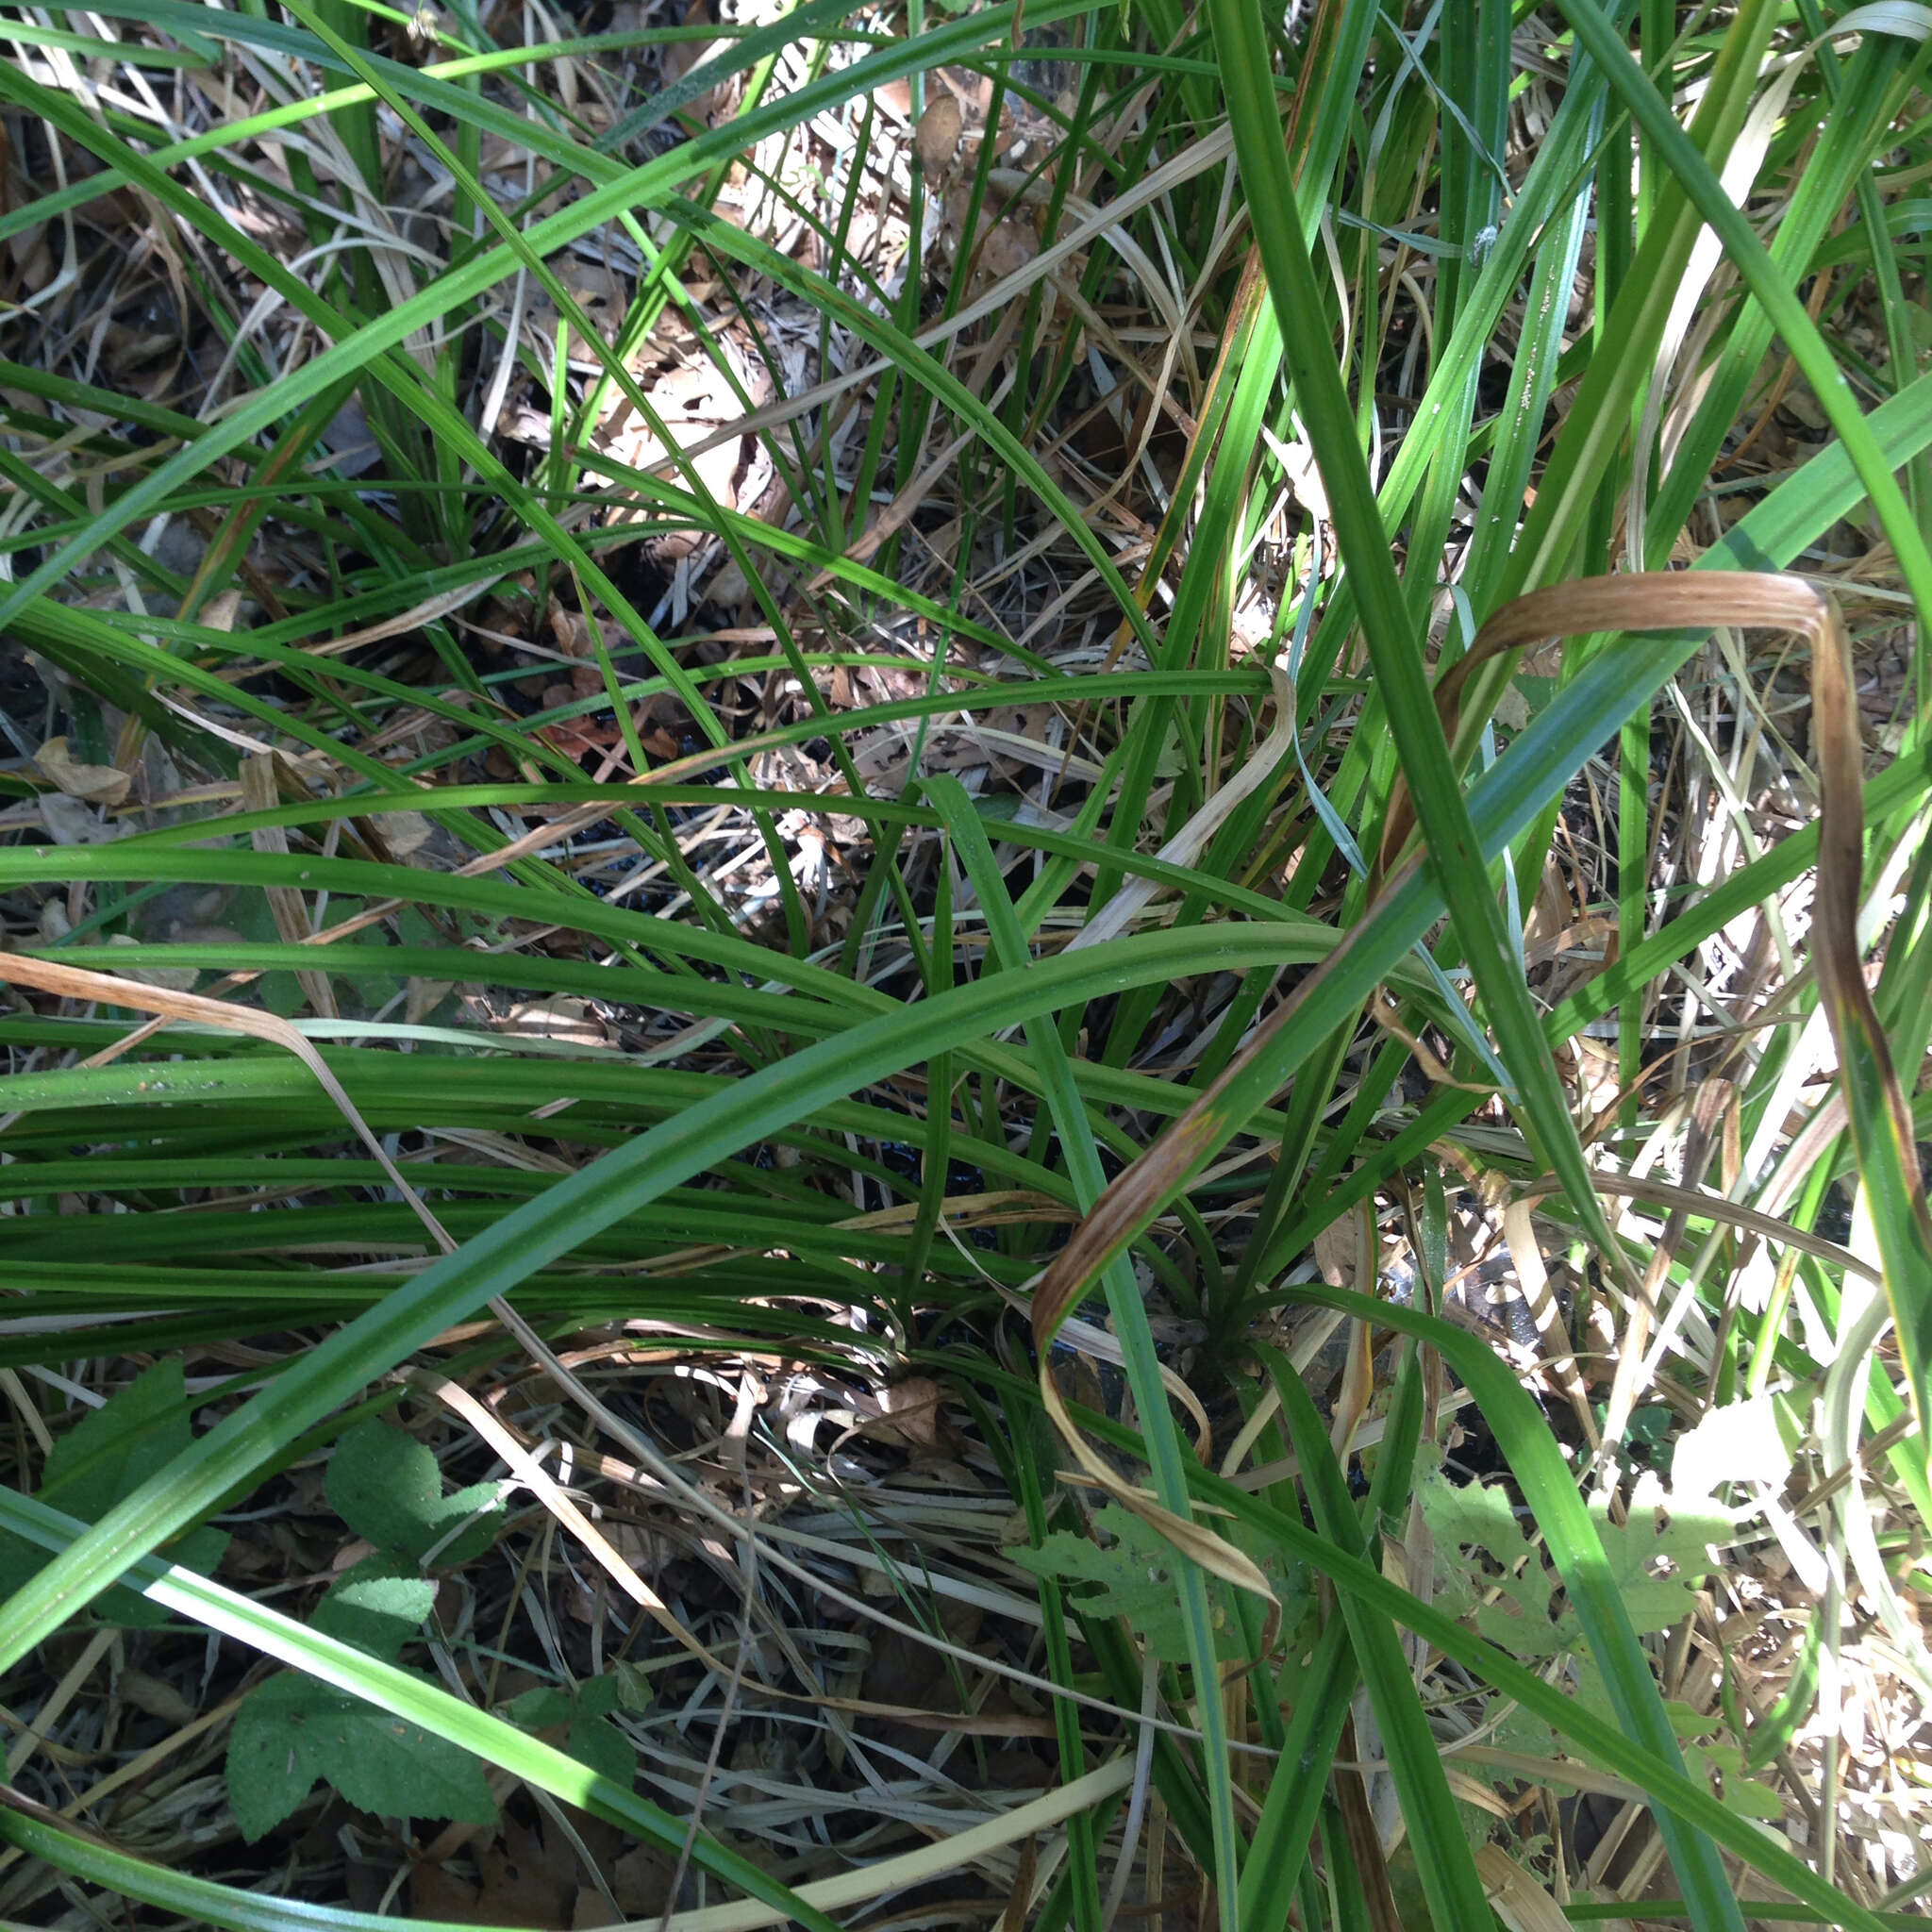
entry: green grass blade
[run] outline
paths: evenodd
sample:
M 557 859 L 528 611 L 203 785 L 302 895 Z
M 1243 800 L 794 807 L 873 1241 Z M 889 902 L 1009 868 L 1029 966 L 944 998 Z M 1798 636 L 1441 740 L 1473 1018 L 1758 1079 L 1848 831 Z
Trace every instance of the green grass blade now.
M 1509 1371 L 1481 1341 L 1436 1319 L 1358 1294 L 1310 1287 L 1295 1291 L 1295 1297 L 1390 1325 L 1437 1346 L 1462 1377 L 1507 1458 L 1598 1662 L 1619 1724 L 1660 1765 L 1681 1775 L 1683 1760 L 1646 1655 L 1630 1623 L 1599 1539 L 1575 1487 L 1575 1475 L 1529 1396 Z M 1714 1845 L 1667 1813 L 1657 1819 L 1699 1927 L 1741 1932 L 1743 1917 Z
M 1201 1764 L 1214 1836 L 1215 1877 L 1224 1932 L 1236 1932 L 1241 1841 L 1235 1815 L 1224 1715 L 1218 1690 L 1220 1671 L 1207 1579 L 1199 1564 L 1183 1557 L 1178 1565 L 1180 1604 L 1197 1690 L 1194 1708 L 1202 1734 Z M 1103 1284 L 1143 1428 L 1157 1493 L 1163 1507 L 1184 1520 L 1191 1519 L 1186 1464 L 1140 1286 L 1130 1260 L 1123 1254 L 1105 1270 Z M 1014 978 L 1036 969 L 981 821 L 961 784 L 947 774 L 926 779 L 925 792 L 942 818 L 979 901 L 1002 974 Z M 1108 1177 L 1053 1015 L 1047 1014 L 1027 1032 L 1045 1077 L 1045 1095 L 1082 1212 L 1090 1211 L 1104 1191 Z
M 13 1791 L 0 1793 L 0 1839 L 72 1877 L 167 1912 L 187 1923 L 223 1928 L 223 1932 L 393 1932 L 397 1919 L 242 1890 L 191 1875 L 120 1850 L 94 1837 L 84 1835 Z M 410 1919 L 425 1932 L 475 1932 L 475 1925 Z
M 1432 1921 L 1443 1932 L 1490 1932 L 1491 1915 L 1394 1622 L 1343 1590 L 1340 1598 L 1356 1658 L 1367 1689 L 1401 1804 Z M 1370 1558 L 1359 1516 L 1312 1400 L 1293 1368 L 1272 1347 L 1261 1357 L 1279 1397 L 1318 1533 L 1347 1554 L 1366 1561 Z
M 1338 1748 L 1357 1679 L 1345 1620 L 1332 1618 L 1321 1633 L 1304 1680 L 1307 1690 L 1291 1716 L 1279 1761 L 1253 1832 L 1240 1890 L 1240 1932 L 1283 1932 L 1328 1783 L 1328 1770 Z
M 1748 220 L 1724 192 L 1707 160 L 1677 123 L 1668 103 L 1661 97 L 1602 15 L 1577 0 L 1557 0 L 1581 44 L 1601 63 L 1612 86 L 1655 146 L 1662 167 L 1680 186 L 1723 243 L 1726 256 L 1762 307 L 1815 392 L 1893 550 L 1923 626 L 1932 625 L 1932 555 L 1866 417 L 1857 406 L 1836 358 L 1796 292 L 1784 278 Z
M 1436 873 L 1509 1072 L 1518 1084 L 1528 1127 L 1568 1190 L 1588 1231 L 1607 1259 L 1618 1250 L 1595 1196 L 1561 1082 L 1532 1005 L 1440 724 L 1326 329 L 1316 323 L 1325 312 L 1313 268 L 1291 212 L 1296 207 L 1277 130 L 1265 38 L 1257 0 L 1213 0 L 1210 8 L 1257 237 L 1280 317 L 1286 358 L 1324 481 L 1342 555 L 1352 578 L 1386 712 Z

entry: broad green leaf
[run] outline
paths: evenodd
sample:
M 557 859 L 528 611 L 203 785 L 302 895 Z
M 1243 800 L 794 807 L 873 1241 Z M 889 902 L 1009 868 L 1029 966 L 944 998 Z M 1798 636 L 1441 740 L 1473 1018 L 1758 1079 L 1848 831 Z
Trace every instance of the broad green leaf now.
M 350 1693 L 292 1672 L 273 1678 L 250 1690 L 236 1716 L 225 1766 L 229 1795 L 244 1837 L 253 1842 L 288 1817 L 322 1780 L 353 1803 L 379 1814 L 488 1822 L 495 1813 L 479 1761 L 472 1754 Z M 313 1613 L 310 1628 L 392 1666 L 433 1610 L 435 1580 L 401 1567 L 394 1553 L 368 1557 L 337 1578 Z M 401 1433 L 372 1422 L 342 1440 L 374 1434 L 407 1442 Z
M 472 1754 L 372 1704 L 297 1673 L 285 1673 L 256 1688 L 236 1714 L 226 1764 L 228 1796 L 244 1838 L 253 1843 L 286 1820 L 324 1779 L 352 1804 L 380 1816 L 490 1824 L 497 1814 L 481 1765 Z
M 636 1775 L 636 1751 L 628 1739 L 607 1720 L 622 1705 L 625 1692 L 618 1674 L 608 1673 L 578 1685 L 574 1692 L 555 1686 L 536 1686 L 501 1707 L 503 1715 L 522 1727 L 538 1732 L 565 1727 L 564 1745 L 571 1755 L 614 1784 L 628 1788 Z
M 419 1561 L 432 1555 L 437 1565 L 458 1566 L 490 1548 L 501 1512 L 499 1484 L 488 1481 L 443 1495 L 441 1471 L 433 1454 L 414 1438 L 386 1423 L 371 1421 L 345 1434 L 330 1457 L 325 1481 L 326 1499 L 353 1531 L 379 1548 Z M 484 1519 L 464 1528 L 472 1516 Z
M 565 1750 L 609 1783 L 627 1790 L 633 1783 L 637 1770 L 637 1752 L 631 1741 L 603 1714 L 582 1714 L 573 1721 L 565 1736 Z
M 366 1558 L 337 1578 L 315 1610 L 311 1622 L 315 1629 L 393 1664 L 406 1645 L 417 1637 L 434 1604 L 436 1585 L 432 1578 L 401 1570 L 391 1557 L 378 1556 Z
M 92 1520 L 134 1491 L 156 1465 L 187 1450 L 192 1440 L 181 1358 L 169 1356 L 147 1369 L 56 1441 L 47 1457 L 40 1496 L 50 1505 Z M 10 1596 L 45 1565 L 45 1554 L 14 1536 L 0 1533 L 0 1600 Z M 228 1542 L 226 1532 L 205 1526 L 181 1535 L 170 1548 L 171 1558 L 206 1574 L 213 1571 Z M 116 1590 L 100 1598 L 93 1611 L 103 1623 L 146 1628 L 164 1621 L 154 1606 L 133 1591 Z

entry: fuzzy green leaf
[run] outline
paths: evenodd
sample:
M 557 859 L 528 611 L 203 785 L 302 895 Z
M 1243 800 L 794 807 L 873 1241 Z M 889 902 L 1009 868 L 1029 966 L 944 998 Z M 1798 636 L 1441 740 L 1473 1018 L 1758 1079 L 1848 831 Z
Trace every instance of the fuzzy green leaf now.
M 538 1733 L 565 1726 L 564 1747 L 572 1756 L 612 1782 L 628 1789 L 636 1777 L 636 1752 L 628 1740 L 607 1718 L 620 1705 L 621 1688 L 617 1675 L 607 1674 L 577 1686 L 575 1692 L 552 1686 L 540 1686 L 523 1693 L 502 1707 L 502 1714 L 520 1726 Z
M 376 1815 L 490 1824 L 496 1811 L 479 1759 L 419 1726 L 296 1672 L 271 1678 L 249 1694 L 237 1714 L 226 1766 L 228 1793 L 238 1824 L 248 1841 L 257 1840 L 289 1817 L 325 1777 L 349 1803 Z
M 433 1550 L 439 1565 L 457 1565 L 479 1556 L 492 1541 L 500 1510 L 498 1486 L 492 1482 L 471 1486 L 443 1496 L 440 1468 L 430 1451 L 412 1438 L 382 1422 L 371 1421 L 345 1434 L 330 1458 L 325 1486 L 328 1502 L 352 1530 L 381 1549 L 419 1562 Z M 488 1514 L 445 1543 L 443 1540 L 480 1511 Z
M 312 1627 L 391 1663 L 397 1660 L 404 1646 L 414 1637 L 433 1607 L 436 1587 L 432 1579 L 400 1570 L 391 1560 L 379 1556 L 363 1560 L 338 1579 L 314 1612 Z
M 151 1471 L 191 1446 L 192 1433 L 183 1373 L 178 1357 L 168 1357 L 150 1368 L 58 1441 L 48 1455 L 41 1495 L 48 1504 L 88 1521 L 96 1520 L 131 1492 Z M 100 1597 L 92 1612 L 102 1623 L 127 1627 L 152 1627 L 165 1622 L 165 1614 L 134 1591 L 117 1588 Z M 161 1551 L 170 1560 L 208 1574 L 218 1563 L 229 1539 L 221 1531 L 204 1526 L 188 1532 Z M 0 1536 L 0 1599 L 10 1595 L 49 1560 L 44 1553 L 11 1536 Z

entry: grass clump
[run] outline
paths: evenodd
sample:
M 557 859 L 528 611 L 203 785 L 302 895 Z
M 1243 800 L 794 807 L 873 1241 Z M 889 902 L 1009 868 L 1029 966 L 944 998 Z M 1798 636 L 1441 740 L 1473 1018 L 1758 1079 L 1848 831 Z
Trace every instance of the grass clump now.
M 34 1924 L 510 1924 L 1461 1927 L 1608 1918 L 1896 1925 L 1922 1913 L 1932 1231 L 1924 1187 L 1927 408 L 1918 230 L 1927 41 L 1909 9 L 1549 6 L 957 5 L 590 4 L 577 15 L 296 0 L 230 11 L 152 0 L 136 11 L 7 18 L 0 548 L 0 1376 L 12 1424 L 0 1515 L 1 1916 Z

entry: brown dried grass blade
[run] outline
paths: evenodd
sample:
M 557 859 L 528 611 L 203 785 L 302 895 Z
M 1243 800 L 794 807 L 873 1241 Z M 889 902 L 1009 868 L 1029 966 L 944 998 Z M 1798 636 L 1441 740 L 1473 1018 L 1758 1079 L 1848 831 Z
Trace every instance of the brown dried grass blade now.
M 1923 1459 L 1932 1421 L 1927 1378 L 1932 1370 L 1932 1212 L 1928 1212 L 1912 1115 L 1865 978 L 1857 935 L 1857 913 L 1863 875 L 1862 749 L 1846 634 L 1833 600 L 1822 598 L 1825 616 L 1812 641 L 1813 728 L 1823 803 L 1811 947 L 1825 1012 L 1840 1057 L 1840 1081 L 1857 1166 L 1878 1243 L 1882 1274 L 1920 1434 Z
M 1312 991 L 1347 964 L 1363 926 L 1357 926 L 1274 1010 L 1212 1084 L 1108 1186 L 1088 1214 L 1075 1226 L 1032 1291 L 1035 1344 L 1043 1352 L 1062 1321 L 1108 1263 L 1185 1183 L 1211 1149 L 1223 1124 L 1223 1099 L 1241 1072 L 1296 1020 Z M 1400 889 L 1419 861 L 1412 859 L 1384 891 Z
M 1460 724 L 1463 694 L 1476 674 L 1499 658 L 1549 640 L 1605 633 L 1676 630 L 1719 626 L 1772 628 L 1816 636 L 1828 599 L 1803 577 L 1773 573 L 1701 571 L 1624 574 L 1574 580 L 1535 591 L 1502 607 L 1481 626 L 1468 652 L 1438 682 L 1435 696 L 1445 735 L 1454 743 Z M 1383 870 L 1399 855 L 1414 827 L 1413 804 L 1400 776 L 1391 796 L 1381 849 Z

